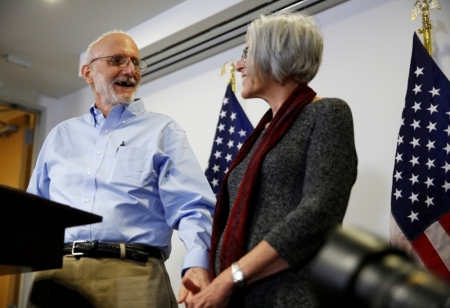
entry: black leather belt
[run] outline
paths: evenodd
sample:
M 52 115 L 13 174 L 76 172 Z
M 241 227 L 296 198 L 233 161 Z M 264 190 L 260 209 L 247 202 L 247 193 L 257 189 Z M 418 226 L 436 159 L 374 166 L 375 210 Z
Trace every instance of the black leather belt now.
M 131 259 L 140 262 L 147 262 L 149 257 L 153 257 L 163 261 L 163 257 L 162 253 L 159 249 L 152 247 L 140 244 L 100 243 L 97 241 L 76 241 L 69 244 L 64 244 L 63 254 L 66 255 L 70 254 L 76 257 L 90 257 Z

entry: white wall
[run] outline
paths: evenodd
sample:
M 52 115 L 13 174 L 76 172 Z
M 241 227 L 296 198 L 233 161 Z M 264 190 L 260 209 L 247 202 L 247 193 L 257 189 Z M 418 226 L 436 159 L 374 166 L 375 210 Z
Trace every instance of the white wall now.
M 412 23 L 410 19 L 411 10 L 415 0 L 352 0 L 316 15 L 321 24 L 325 43 L 325 49 L 322 67 L 310 86 L 321 96 L 339 97 L 347 101 L 353 111 L 356 143 L 359 160 L 358 178 L 353 190 L 347 214 L 344 221 L 344 225 L 361 227 L 387 240 L 389 236 L 390 199 L 396 142 L 406 90 L 414 31 L 421 27 L 420 18 Z M 239 46 L 176 72 L 141 86 L 138 95 L 144 99 L 147 109 L 172 116 L 187 132 L 189 140 L 202 167 L 206 167 L 211 148 L 222 99 L 225 92 L 227 77 L 220 77 L 220 68 L 227 60 L 240 58 L 244 46 Z M 431 15 L 434 58 L 446 75 L 450 77 L 450 1 L 441 1 L 442 11 L 432 10 Z M 55 105 L 64 106 L 65 117 L 60 116 L 59 107 L 48 111 L 48 117 L 54 122 L 85 113 L 94 100 L 90 90 L 86 88 L 60 99 Z M 172 256 L 166 263 L 176 293 L 179 289 L 181 260 L 185 249 L 174 234 Z M 268 106 L 260 100 L 243 100 L 237 95 L 253 124 L 257 122 Z M 241 88 L 241 77 L 237 75 L 237 94 Z

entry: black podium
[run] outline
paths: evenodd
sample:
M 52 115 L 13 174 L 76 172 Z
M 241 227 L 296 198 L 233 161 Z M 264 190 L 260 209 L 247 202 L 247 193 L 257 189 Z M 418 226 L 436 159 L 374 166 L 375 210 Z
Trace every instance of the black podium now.
M 0 275 L 4 275 L 58 268 L 62 267 L 64 236 L 65 228 L 80 225 L 102 222 L 102 217 L 45 199 L 4 185 L 0 185 Z

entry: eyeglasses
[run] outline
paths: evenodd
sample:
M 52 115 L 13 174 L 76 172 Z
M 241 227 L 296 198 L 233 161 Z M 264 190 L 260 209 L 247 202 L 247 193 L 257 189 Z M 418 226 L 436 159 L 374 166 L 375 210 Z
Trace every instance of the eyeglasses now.
M 243 58 L 244 62 L 246 62 L 248 53 L 248 47 L 246 47 L 243 51 L 242 56 L 242 60 Z
M 127 67 L 130 61 L 133 65 L 134 69 L 138 72 L 142 73 L 146 70 L 148 66 L 146 62 L 142 60 L 138 59 L 132 59 L 124 55 L 120 54 L 116 54 L 116 55 L 107 56 L 95 58 L 90 62 L 90 64 L 96 60 L 106 58 L 110 58 L 110 62 L 111 64 L 120 68 L 123 68 Z

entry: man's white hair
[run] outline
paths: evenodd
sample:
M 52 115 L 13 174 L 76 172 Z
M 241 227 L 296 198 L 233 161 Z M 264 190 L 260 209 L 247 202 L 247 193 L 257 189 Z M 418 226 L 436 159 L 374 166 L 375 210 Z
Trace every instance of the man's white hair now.
M 92 50 L 94 45 L 105 37 L 108 36 L 112 34 L 117 34 L 117 33 L 126 35 L 131 38 L 131 36 L 125 32 L 121 30 L 112 30 L 105 33 L 100 36 L 94 41 L 90 43 L 86 51 L 85 56 L 85 64 L 89 64 L 92 58 Z

